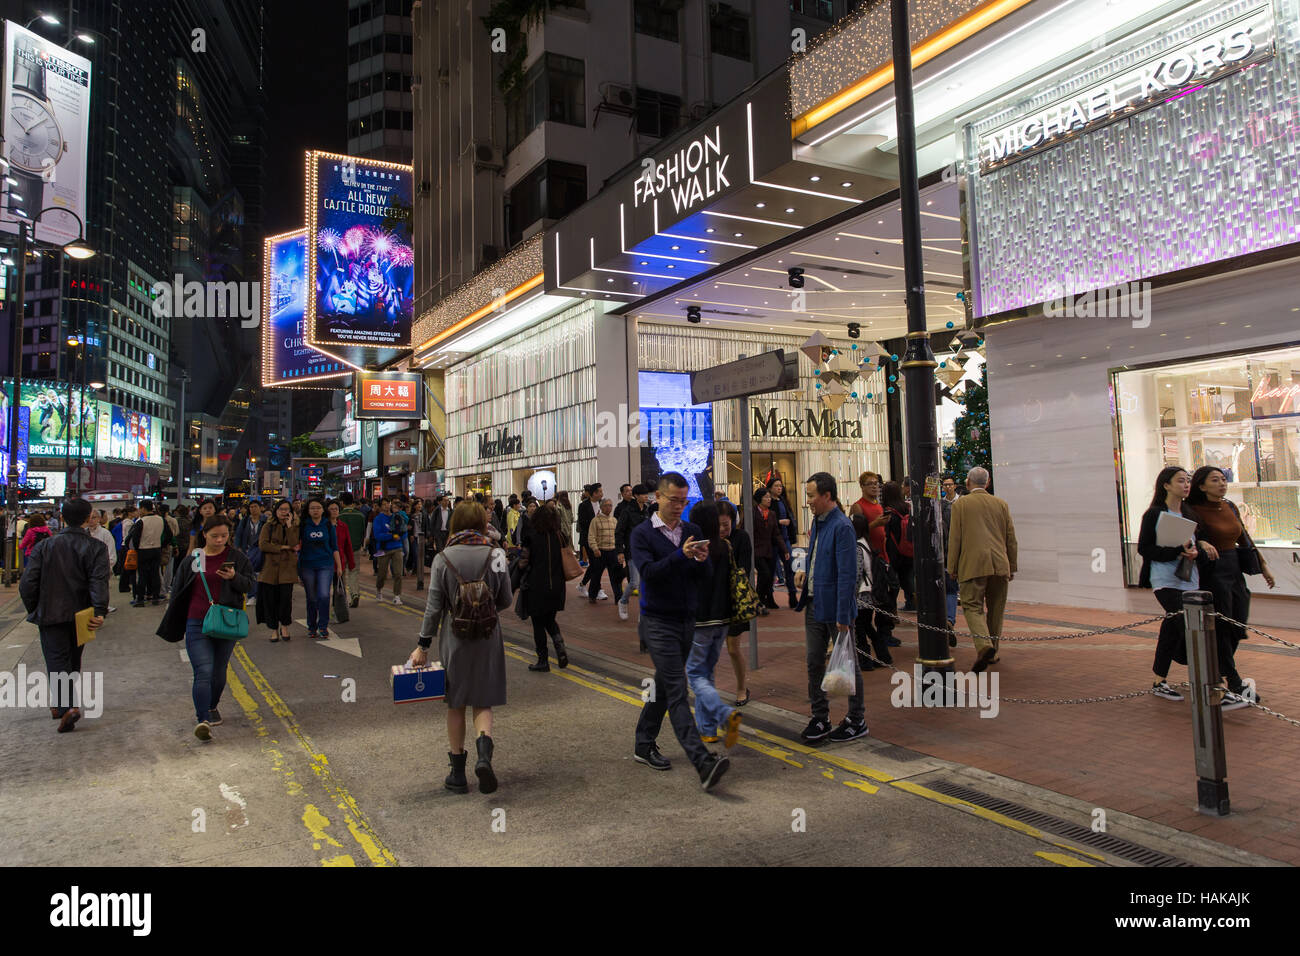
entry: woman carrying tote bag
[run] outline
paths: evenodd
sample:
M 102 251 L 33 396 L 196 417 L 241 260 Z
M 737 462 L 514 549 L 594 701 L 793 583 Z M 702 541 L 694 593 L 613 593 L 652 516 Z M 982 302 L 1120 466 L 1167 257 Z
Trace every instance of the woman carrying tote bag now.
M 211 728 L 223 723 L 217 707 L 225 687 L 227 665 L 234 648 L 237 631 L 222 627 L 222 617 L 228 625 L 242 617 L 242 634 L 247 635 L 247 618 L 244 609 L 245 597 L 253 585 L 252 564 L 242 552 L 230 546 L 232 528 L 230 520 L 222 515 L 214 515 L 204 523 L 205 545 L 177 568 L 171 598 L 156 634 L 171 642 L 185 641 L 187 655 L 193 670 L 192 696 L 196 715 L 195 736 L 205 741 L 211 738 Z M 210 613 L 215 606 L 220 609 L 215 615 Z

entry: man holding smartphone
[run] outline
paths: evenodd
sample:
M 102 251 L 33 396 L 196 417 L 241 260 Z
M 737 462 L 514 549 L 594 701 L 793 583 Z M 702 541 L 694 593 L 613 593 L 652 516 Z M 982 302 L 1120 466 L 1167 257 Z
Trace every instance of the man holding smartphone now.
M 669 715 L 675 734 L 696 769 L 705 790 L 712 790 L 729 767 L 728 756 L 711 753 L 704 745 L 689 707 L 685 667 L 694 639 L 698 581 L 712 572 L 708 544 L 699 527 L 680 519 L 689 498 L 688 480 L 677 472 L 667 472 L 660 478 L 656 494 L 658 512 L 635 528 L 630 539 L 631 560 L 640 573 L 640 630 L 655 666 L 654 682 L 637 724 L 633 759 L 656 770 L 669 770 L 672 764 L 659 752 L 656 742 L 665 713 Z

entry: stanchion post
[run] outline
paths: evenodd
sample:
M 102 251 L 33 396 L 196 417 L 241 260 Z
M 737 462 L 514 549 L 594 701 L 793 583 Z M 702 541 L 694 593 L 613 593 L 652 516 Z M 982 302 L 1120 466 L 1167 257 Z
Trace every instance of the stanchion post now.
M 1194 722 L 1194 751 L 1197 776 L 1198 811 L 1223 817 L 1230 812 L 1219 680 L 1212 594 L 1205 591 L 1190 591 L 1183 594 L 1183 611 L 1185 620 L 1191 704 Z

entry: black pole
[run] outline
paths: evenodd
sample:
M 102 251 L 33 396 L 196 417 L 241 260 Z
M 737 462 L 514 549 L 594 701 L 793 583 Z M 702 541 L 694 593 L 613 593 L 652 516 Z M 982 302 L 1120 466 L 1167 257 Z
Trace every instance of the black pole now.
M 946 637 L 945 582 L 942 561 L 942 520 L 938 502 L 938 441 L 934 395 L 934 370 L 937 364 L 929 344 L 924 299 L 924 274 L 919 199 L 908 0 L 891 0 L 891 12 L 899 171 L 899 185 L 909 344 L 900 366 L 906 385 L 906 418 L 912 518 L 911 527 L 914 550 L 913 566 L 919 642 L 918 662 L 927 671 L 950 671 L 954 665 Z M 927 487 L 936 497 L 926 497 Z
M 21 401 L 22 355 L 25 297 L 27 241 L 27 221 L 21 220 L 18 240 L 17 291 L 13 323 L 13 399 L 10 410 L 9 467 L 6 476 L 11 527 L 17 528 L 19 474 L 17 463 L 18 451 L 19 409 Z M 16 563 L 11 566 L 16 569 Z

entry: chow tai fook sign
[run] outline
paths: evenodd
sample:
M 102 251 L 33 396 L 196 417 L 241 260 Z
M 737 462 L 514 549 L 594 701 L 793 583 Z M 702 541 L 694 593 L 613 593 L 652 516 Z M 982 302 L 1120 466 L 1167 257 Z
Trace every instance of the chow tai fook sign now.
M 262 297 L 262 385 L 268 387 L 337 388 L 352 371 L 348 366 L 311 348 L 305 341 L 305 314 L 310 284 L 307 266 L 307 229 L 299 229 L 264 239 Z
M 398 420 L 420 420 L 423 416 L 423 377 L 416 373 L 384 373 L 356 372 L 355 377 L 355 392 L 353 402 L 354 414 L 357 419 Z
M 1203 5 L 1204 14 L 1188 22 L 1183 10 L 1161 23 L 1141 44 L 1110 55 L 1099 62 L 1073 64 L 1050 78 L 1040 92 L 1026 98 L 1022 92 L 1014 95 L 1018 101 L 1028 102 L 1030 109 L 1014 105 L 992 130 L 979 134 L 977 148 L 982 170 L 988 170 L 1046 149 L 1065 138 L 1187 94 L 1240 69 L 1270 58 L 1274 53 L 1276 32 L 1271 2 L 1261 0 L 1225 22 L 1221 17 L 1224 3 Z
M 413 201 L 412 166 L 310 150 L 306 156 L 307 271 L 312 284 L 306 299 L 306 343 L 319 351 L 359 364 L 378 364 L 410 347 L 413 306 L 414 253 L 411 242 L 410 211 Z

